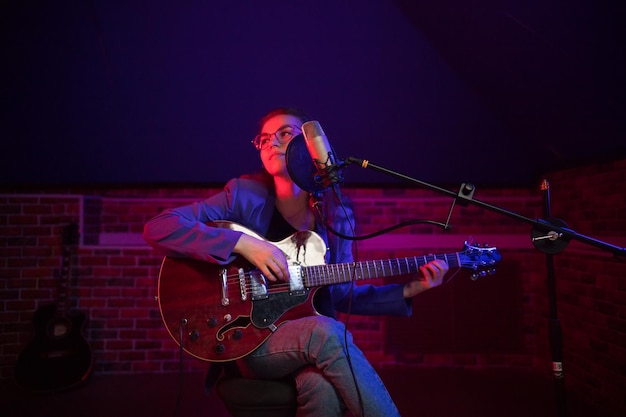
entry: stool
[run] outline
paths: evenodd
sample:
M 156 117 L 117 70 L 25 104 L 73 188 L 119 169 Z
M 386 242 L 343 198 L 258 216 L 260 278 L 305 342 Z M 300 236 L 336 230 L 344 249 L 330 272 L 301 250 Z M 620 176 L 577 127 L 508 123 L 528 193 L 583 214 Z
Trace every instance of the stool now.
M 236 376 L 224 376 L 218 380 L 216 388 L 217 394 L 233 417 L 295 417 L 297 408 L 297 392 L 295 383 L 292 379 L 269 380 L 253 379 Z

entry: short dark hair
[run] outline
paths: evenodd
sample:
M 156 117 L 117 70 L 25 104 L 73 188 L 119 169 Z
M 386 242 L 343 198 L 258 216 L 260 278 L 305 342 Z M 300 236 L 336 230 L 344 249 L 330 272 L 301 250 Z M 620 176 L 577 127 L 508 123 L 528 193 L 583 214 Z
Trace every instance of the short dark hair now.
M 294 107 L 279 107 L 272 110 L 267 113 L 259 120 L 258 127 L 258 131 L 260 132 L 265 122 L 271 118 L 278 115 L 291 115 L 296 117 L 303 123 L 313 120 L 306 112 L 301 109 Z

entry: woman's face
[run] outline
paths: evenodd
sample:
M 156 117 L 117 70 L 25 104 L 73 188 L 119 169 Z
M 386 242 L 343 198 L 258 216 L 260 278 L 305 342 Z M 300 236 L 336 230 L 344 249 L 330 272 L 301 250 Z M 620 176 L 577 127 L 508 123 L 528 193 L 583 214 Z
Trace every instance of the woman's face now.
M 289 142 L 293 137 L 301 133 L 301 127 L 302 123 L 298 117 L 291 115 L 284 114 L 274 116 L 266 121 L 263 125 L 260 133 L 257 137 L 257 147 L 260 148 L 260 154 L 262 162 L 266 170 L 273 176 L 279 175 L 288 177 L 285 156 L 286 149 Z

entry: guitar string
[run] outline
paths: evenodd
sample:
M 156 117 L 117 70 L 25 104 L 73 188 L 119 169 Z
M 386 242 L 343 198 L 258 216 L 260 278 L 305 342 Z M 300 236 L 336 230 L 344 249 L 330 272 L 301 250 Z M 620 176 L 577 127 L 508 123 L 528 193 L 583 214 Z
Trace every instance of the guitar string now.
M 364 261 L 361 267 L 356 269 L 362 272 L 366 270 L 369 278 L 375 278 L 379 277 L 378 271 L 382 269 L 382 276 L 385 277 L 385 265 L 395 274 L 401 275 L 404 268 L 400 265 L 403 263 L 411 269 L 423 265 L 418 261 L 423 259 L 424 264 L 433 259 L 437 259 L 438 255 L 428 255 L 423 256 L 418 256 L 374 261 Z M 308 268 L 321 269 L 326 269 L 327 275 L 333 276 L 351 274 L 350 264 L 328 265 L 312 265 Z M 266 285 L 268 293 L 277 293 L 287 291 L 291 289 L 290 283 L 285 282 L 279 283 L 270 283 L 270 285 Z M 249 282 L 254 277 L 255 273 L 247 271 L 244 275 L 245 280 L 244 289 L 246 293 L 252 293 L 255 286 Z M 227 275 L 227 285 L 238 286 L 240 279 L 240 273 Z M 455 260 L 456 267 L 462 266 L 463 262 L 460 262 L 457 257 L 457 253 L 449 254 L 439 255 L 448 261 Z M 449 282 L 459 271 L 458 270 L 445 282 Z M 374 273 L 372 277 L 370 266 L 371 264 Z M 380 264 L 377 267 L 376 263 Z M 326 283 L 322 281 L 321 284 Z
M 366 261 L 364 263 L 368 273 L 368 277 L 372 275 L 369 267 L 370 263 L 373 264 L 374 278 L 379 277 L 378 271 L 382 269 L 382 275 L 385 275 L 385 264 L 391 271 L 398 270 L 397 274 L 402 274 L 402 268 L 399 264 L 403 262 L 411 267 L 420 265 L 417 258 L 423 258 L 425 263 L 431 256 L 433 260 L 437 257 L 429 255 L 421 257 L 409 257 L 376 261 Z M 337 275 L 332 273 L 334 269 L 340 276 L 343 270 L 343 275 L 351 274 L 350 267 L 351 264 L 346 264 L 346 268 L 339 265 L 332 266 L 326 265 L 313 265 L 312 267 L 327 269 L 327 273 L 331 275 Z M 275 293 L 291 289 L 290 283 L 283 282 L 267 285 L 267 291 Z M 245 292 L 252 292 L 254 285 L 249 283 L 249 280 L 255 275 L 251 272 L 246 272 L 243 277 L 248 279 L 244 285 Z M 240 275 L 237 273 L 227 275 L 227 285 L 237 285 L 240 280 Z M 364 268 L 362 265 L 359 269 L 364 273 Z M 381 267 L 375 266 L 377 261 Z M 410 264 L 411 258 L 415 264 Z M 449 256 L 445 255 L 446 259 Z
M 401 258 L 365 261 L 361 262 L 362 266 L 353 269 L 364 271 L 365 268 L 370 272 L 369 266 L 372 265 L 375 273 L 374 278 L 379 277 L 378 271 L 381 270 L 382 274 L 385 275 L 385 266 L 394 273 L 400 275 L 404 273 L 402 263 L 411 269 L 415 267 L 424 265 L 433 259 L 437 259 L 437 255 L 427 255 L 423 256 L 418 256 Z M 306 268 L 327 269 L 327 274 L 332 275 L 351 275 L 353 271 L 351 268 L 353 264 L 349 264 L 315 265 L 311 265 Z M 240 277 L 238 273 L 227 275 L 227 280 L 239 281 Z M 456 258 L 456 254 L 438 255 L 448 260 L 448 258 Z M 254 272 L 246 272 L 244 277 L 249 278 L 253 276 Z M 423 258 L 423 263 L 418 262 L 418 258 Z M 377 262 L 380 266 L 375 266 Z M 405 273 L 410 273 L 410 270 Z M 367 275 L 373 275 L 369 273 Z

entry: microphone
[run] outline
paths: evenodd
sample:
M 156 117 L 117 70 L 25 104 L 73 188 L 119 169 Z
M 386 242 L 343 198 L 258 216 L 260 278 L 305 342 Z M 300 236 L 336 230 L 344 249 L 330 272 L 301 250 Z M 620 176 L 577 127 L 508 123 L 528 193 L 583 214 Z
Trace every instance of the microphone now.
M 340 166 L 337 162 L 335 155 L 321 126 L 318 121 L 307 121 L 302 126 L 302 130 L 306 147 L 312 159 L 317 171 L 314 175 L 315 182 L 321 184 L 324 190 L 334 186 L 343 182 L 343 178 L 342 174 L 339 170 Z

